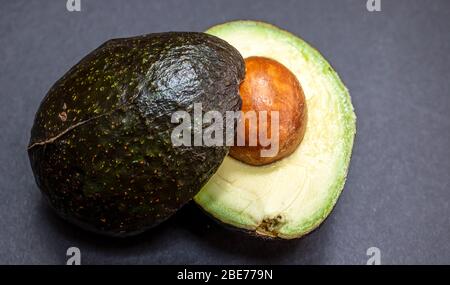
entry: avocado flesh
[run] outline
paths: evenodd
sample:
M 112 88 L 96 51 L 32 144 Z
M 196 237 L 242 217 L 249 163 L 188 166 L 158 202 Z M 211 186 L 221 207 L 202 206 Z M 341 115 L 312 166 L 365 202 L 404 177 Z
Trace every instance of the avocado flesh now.
M 173 147 L 171 140 L 172 129 L 178 125 L 170 122 L 174 111 L 185 110 L 192 114 L 193 103 L 202 103 L 203 112 L 214 110 L 224 115 L 226 111 L 240 110 L 241 102 L 238 92 L 239 84 L 244 75 L 244 62 L 237 50 L 219 38 L 202 33 L 173 32 L 110 40 L 84 58 L 55 83 L 39 107 L 32 130 L 28 153 L 37 184 L 52 207 L 64 218 L 89 230 L 108 235 L 121 236 L 137 234 L 165 220 L 195 195 L 217 169 L 228 152 L 228 147 Z
M 332 210 L 343 188 L 348 170 L 356 127 L 356 119 L 348 91 L 328 62 L 312 47 L 301 39 L 283 30 L 265 23 L 249 21 L 236 21 L 212 27 L 206 32 L 224 39 L 238 49 L 244 58 L 251 56 L 260 56 L 274 59 L 286 66 L 296 75 L 304 91 L 307 102 L 308 112 L 307 127 L 303 141 L 294 153 L 284 159 L 265 166 L 251 166 L 238 161 L 228 156 L 215 174 L 197 195 L 193 198 L 204 210 L 223 223 L 263 236 L 284 238 L 288 239 L 301 237 L 319 226 Z

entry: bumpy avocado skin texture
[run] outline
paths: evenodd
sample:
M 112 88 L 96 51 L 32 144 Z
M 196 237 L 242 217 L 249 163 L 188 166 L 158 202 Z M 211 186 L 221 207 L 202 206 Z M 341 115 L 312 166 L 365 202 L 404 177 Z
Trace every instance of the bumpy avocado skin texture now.
M 185 110 L 192 113 L 194 103 L 202 103 L 203 111 L 216 110 L 225 115 L 225 111 L 239 111 L 241 104 L 238 89 L 245 72 L 244 62 L 238 51 L 221 39 L 203 33 L 171 32 L 108 41 L 85 57 L 54 84 L 41 104 L 35 118 L 28 150 L 30 160 L 37 184 L 53 208 L 64 218 L 89 230 L 108 235 L 123 236 L 136 234 L 156 225 L 166 219 L 194 196 L 216 170 L 228 152 L 228 147 L 172 147 L 171 133 L 176 124 L 170 122 L 172 113 L 178 110 Z

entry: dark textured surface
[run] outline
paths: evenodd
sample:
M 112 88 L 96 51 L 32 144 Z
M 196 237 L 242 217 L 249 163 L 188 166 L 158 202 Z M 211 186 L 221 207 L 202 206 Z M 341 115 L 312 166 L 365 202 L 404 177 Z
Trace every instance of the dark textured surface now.
M 65 1 L 2 1 L 0 12 L 0 121 L 2 125 L 0 140 L 0 263 L 64 263 L 68 246 L 80 247 L 83 264 L 121 263 L 128 264 L 268 263 L 323 264 L 366 263 L 366 249 L 375 245 L 381 249 L 381 263 L 450 263 L 450 36 L 450 1 L 382 1 L 382 12 L 368 13 L 364 1 L 210 1 L 81 1 L 83 12 L 66 12 Z M 39 103 L 53 83 L 82 57 L 107 39 L 170 30 L 186 30 L 201 31 L 214 24 L 234 19 L 253 19 L 267 21 L 299 35 L 319 49 L 335 68 L 350 90 L 358 118 L 358 128 L 350 171 L 345 189 L 332 214 L 320 228 L 301 240 L 289 241 L 262 241 L 226 229 L 215 224 L 193 205 L 187 206 L 166 223 L 138 237 L 124 240 L 107 239 L 79 230 L 56 217 L 43 202 L 32 175 L 26 151 L 31 125 Z
M 172 32 L 151 34 L 143 36 L 110 40 L 89 54 L 53 85 L 40 106 L 32 129 L 28 153 L 37 184 L 45 195 L 51 206 L 64 218 L 92 231 L 115 236 L 134 235 L 161 223 L 192 199 L 218 168 L 228 152 L 228 146 L 207 147 L 199 146 L 187 146 L 173 147 L 171 137 L 176 124 L 172 123 L 172 113 L 182 110 L 191 114 L 187 125 L 194 121 L 194 104 L 200 104 L 203 112 L 217 111 L 224 117 L 227 111 L 236 111 L 240 109 L 239 83 L 243 80 L 245 68 L 243 58 L 235 48 L 219 38 L 203 33 Z M 204 132 L 208 124 L 201 125 L 193 127 Z M 190 142 L 194 141 L 194 135 L 191 131 Z M 225 117 L 223 127 L 227 125 Z

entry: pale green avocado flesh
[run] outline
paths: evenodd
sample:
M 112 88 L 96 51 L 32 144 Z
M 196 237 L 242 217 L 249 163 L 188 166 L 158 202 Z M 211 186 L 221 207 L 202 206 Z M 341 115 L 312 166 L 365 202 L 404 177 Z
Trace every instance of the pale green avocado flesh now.
M 223 223 L 252 232 L 259 235 L 289 239 L 303 236 L 317 227 L 329 215 L 343 188 L 348 170 L 356 127 L 356 119 L 348 91 L 336 73 L 318 51 L 296 36 L 269 24 L 251 21 L 235 21 L 210 28 L 207 33 L 220 37 L 239 50 L 244 58 L 251 56 L 261 56 L 271 58 L 283 64 L 296 75 L 304 91 L 307 102 L 308 118 L 306 133 L 302 142 L 294 153 L 284 159 L 265 166 L 251 166 L 238 161 L 228 156 L 215 174 L 197 195 L 193 198 L 204 210 Z

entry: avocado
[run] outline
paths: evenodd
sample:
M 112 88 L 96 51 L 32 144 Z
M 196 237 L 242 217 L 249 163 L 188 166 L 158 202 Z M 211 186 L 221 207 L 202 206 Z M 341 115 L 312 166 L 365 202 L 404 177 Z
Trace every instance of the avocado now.
M 124 236 L 136 234 L 156 225 L 169 217 L 198 192 L 220 165 L 229 150 L 227 146 L 174 146 L 171 141 L 171 132 L 177 124 L 171 123 L 171 115 L 179 110 L 191 113 L 195 104 L 201 103 L 203 112 L 214 110 L 226 117 L 226 111 L 238 111 L 241 105 L 238 89 L 245 72 L 244 60 L 235 48 L 217 37 L 203 33 L 187 32 L 169 32 L 134 37 L 109 40 L 85 57 L 53 85 L 38 109 L 32 129 L 28 152 L 36 182 L 53 209 L 64 218 L 86 229 L 107 235 Z
M 318 227 L 330 213 L 343 189 L 349 165 L 356 128 L 356 119 L 349 93 L 337 74 L 319 52 L 301 39 L 286 31 L 265 23 L 250 21 L 235 21 L 210 28 L 207 33 L 220 37 L 238 49 L 245 58 L 256 56 L 273 59 L 287 67 L 297 78 L 303 89 L 308 108 L 308 120 L 303 140 L 293 153 L 275 162 L 262 166 L 249 165 L 228 156 L 215 174 L 197 195 L 193 198 L 206 212 L 221 222 L 244 230 L 252 234 L 265 237 L 289 239 L 301 237 Z

